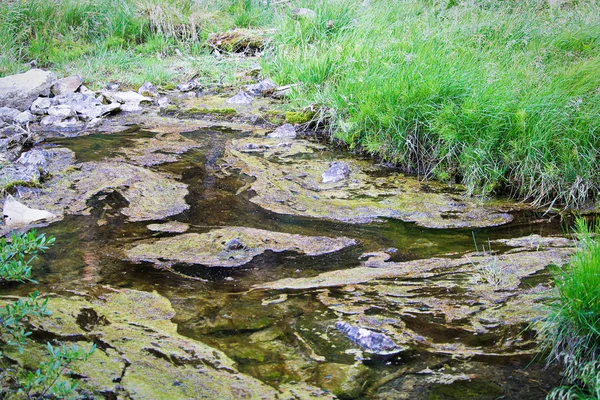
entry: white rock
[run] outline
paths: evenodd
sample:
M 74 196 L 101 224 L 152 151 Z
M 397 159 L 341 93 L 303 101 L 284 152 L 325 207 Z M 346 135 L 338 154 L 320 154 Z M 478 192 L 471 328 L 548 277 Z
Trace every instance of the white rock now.
M 56 105 L 49 108 L 48 111 L 48 115 L 58 117 L 64 119 L 75 115 L 75 112 L 69 105 L 65 104 L 59 104 L 61 105 Z
M 31 112 L 36 115 L 43 115 L 47 114 L 48 110 L 51 106 L 51 101 L 49 98 L 45 97 L 40 97 L 34 101 L 31 106 Z
M 28 110 L 19 114 L 14 118 L 14 122 L 21 125 L 25 125 L 26 124 L 34 121 L 35 120 L 35 116 Z
M 44 220 L 48 220 L 56 218 L 56 215 L 44 210 L 32 209 L 18 202 L 10 194 L 6 199 L 4 205 L 3 213 L 5 220 L 6 226 L 18 226 L 27 225 L 34 222 Z
M 0 120 L 9 123 L 13 122 L 16 117 L 20 114 L 20 111 L 16 109 L 8 107 L 0 107 Z
M 4 106 L 14 108 L 23 111 L 28 110 L 36 99 L 40 96 L 48 96 L 50 93 L 50 88 L 56 80 L 56 76 L 54 73 L 45 71 L 40 69 L 32 69 L 24 73 L 0 78 L 0 107 Z
M 294 126 L 290 124 L 284 124 L 276 129 L 272 132 L 267 135 L 267 137 L 272 138 L 295 138 L 296 136 L 296 130 Z
M 57 96 L 64 94 L 73 93 L 79 89 L 82 84 L 84 79 L 79 75 L 74 75 L 59 80 L 55 82 L 51 89 L 52 93 Z

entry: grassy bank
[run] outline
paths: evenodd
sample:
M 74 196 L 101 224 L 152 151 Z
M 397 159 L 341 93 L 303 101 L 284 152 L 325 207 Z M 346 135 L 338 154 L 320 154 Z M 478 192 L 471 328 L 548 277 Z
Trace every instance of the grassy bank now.
M 600 224 L 596 225 L 595 230 L 590 231 L 585 220 L 578 220 L 577 225 L 577 235 L 580 241 L 580 248 L 571 261 L 570 265 L 555 275 L 557 297 L 541 329 L 543 341 L 550 353 L 550 361 L 557 361 L 565 366 L 565 381 L 563 386 L 552 391 L 548 398 L 553 399 L 595 399 L 600 398 L 600 276 L 600 243 L 596 237 L 600 232 Z
M 27 0 L 0 5 L 1 38 L 0 74 L 18 71 L 21 62 L 36 59 L 65 73 L 78 72 L 95 81 L 115 79 L 137 84 L 147 80 L 160 84 L 196 75 L 208 81 L 235 84 L 244 66 L 227 58 L 216 61 L 205 41 L 210 33 L 235 28 L 275 28 L 275 33 L 262 58 L 264 72 L 281 84 L 298 84 L 291 103 L 297 108 L 315 104 L 329 110 L 332 134 L 350 145 L 401 165 L 407 171 L 424 177 L 465 183 L 473 194 L 507 194 L 545 206 L 559 205 L 579 208 L 596 199 L 600 183 L 598 152 L 600 119 L 600 7 L 595 1 L 581 0 L 553 7 L 545 0 L 508 1 L 498 0 L 399 0 L 368 0 L 361 2 L 334 0 L 302 0 L 291 2 L 248 0 L 95 0 Z M 289 11 L 295 7 L 306 7 L 316 11 L 316 16 L 295 20 Z M 183 56 L 173 56 L 176 48 Z

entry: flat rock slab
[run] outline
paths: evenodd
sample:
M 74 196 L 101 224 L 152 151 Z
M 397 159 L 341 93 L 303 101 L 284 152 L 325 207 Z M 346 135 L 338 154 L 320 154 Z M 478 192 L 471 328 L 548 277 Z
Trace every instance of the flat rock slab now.
M 126 251 L 127 258 L 134 261 L 147 261 L 157 263 L 171 262 L 176 263 L 197 264 L 210 267 L 235 267 L 247 264 L 255 257 L 267 251 L 279 252 L 291 251 L 313 256 L 335 252 L 356 244 L 355 240 L 343 237 L 339 238 L 333 238 L 318 236 L 307 236 L 274 232 L 252 228 L 238 227 L 228 227 L 201 234 L 191 233 L 145 242 Z
M 54 176 L 44 186 L 39 197 L 26 200 L 27 206 L 51 211 L 57 215 L 70 214 L 83 214 L 89 211 L 88 201 L 96 196 L 119 192 L 129 204 L 121 210 L 121 213 L 129 217 L 130 221 L 158 220 L 181 213 L 189 208 L 185 201 L 185 197 L 188 193 L 187 185 L 176 181 L 166 175 L 137 166 L 121 162 L 89 162 L 68 166 L 55 172 L 49 171 Z
M 252 202 L 266 209 L 277 213 L 327 219 L 351 223 L 367 223 L 383 218 L 393 218 L 431 228 L 470 228 L 502 225 L 511 222 L 512 218 L 499 203 L 494 206 L 463 195 L 456 189 L 434 182 L 429 182 L 425 185 L 416 178 L 390 171 L 366 161 L 350 159 L 327 160 L 317 153 L 322 147 L 304 140 L 285 142 L 278 139 L 245 138 L 229 142 L 226 149 L 225 164 L 255 179 L 250 188 L 257 194 L 251 198 Z M 343 179 L 324 179 L 332 165 L 344 165 Z
M 333 398 L 325 392 L 306 384 L 286 386 L 278 390 L 238 371 L 233 361 L 220 351 L 205 344 L 182 336 L 177 333 L 177 325 L 170 321 L 176 313 L 168 300 L 158 294 L 129 290 L 112 290 L 106 287 L 98 298 L 89 296 L 55 297 L 48 299 L 48 309 L 52 310 L 52 316 L 32 321 L 33 330 L 50 336 L 56 339 L 73 342 L 86 349 L 96 342 L 98 348 L 86 362 L 73 363 L 67 373 L 71 373 L 76 377 L 82 397 L 89 398 L 189 399 L 280 399 L 303 398 Z M 34 367 L 47 353 L 43 344 L 30 346 L 25 354 L 10 354 L 22 365 Z M 292 392 L 301 395 L 297 397 L 289 396 Z
M 119 153 L 123 154 L 127 159 L 139 165 L 147 167 L 165 163 L 178 161 L 180 155 L 194 148 L 200 147 L 201 144 L 193 140 L 186 138 L 179 133 L 158 133 L 155 137 L 149 138 L 131 139 L 135 146 L 125 147 L 119 150 Z
M 48 96 L 50 93 L 50 88 L 56 80 L 56 74 L 39 69 L 32 69 L 24 73 L 8 76 L 0 78 L 0 107 L 9 107 L 24 111 L 29 109 L 34 101 L 40 96 Z
M 170 221 L 160 224 L 151 224 L 147 225 L 147 228 L 152 231 L 157 232 L 178 233 L 182 233 L 186 232 L 189 228 L 189 224 L 184 223 L 176 221 Z
M 438 258 L 403 262 L 390 262 L 374 254 L 359 267 L 322 273 L 314 277 L 280 280 L 255 286 L 254 290 L 319 290 L 318 299 L 327 307 L 342 319 L 330 322 L 342 326 L 339 322 L 386 335 L 397 346 L 406 350 L 419 349 L 433 353 L 461 357 L 484 356 L 510 356 L 522 354 L 535 354 L 537 350 L 535 338 L 524 329 L 544 315 L 543 304 L 550 298 L 552 289 L 547 280 L 539 278 L 541 274 L 546 274 L 548 265 L 564 265 L 575 251 L 575 246 L 568 247 L 558 238 L 543 240 L 545 245 L 533 250 L 528 244 L 541 239 L 535 236 L 513 240 L 510 244 L 523 245 L 500 255 L 471 254 L 455 259 Z

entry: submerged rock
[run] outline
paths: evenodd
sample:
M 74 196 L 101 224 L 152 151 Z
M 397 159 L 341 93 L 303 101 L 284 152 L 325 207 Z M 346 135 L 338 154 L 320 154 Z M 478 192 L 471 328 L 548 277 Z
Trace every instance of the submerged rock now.
M 170 221 L 165 223 L 159 224 L 151 224 L 147 225 L 147 228 L 152 231 L 159 232 L 177 233 L 181 233 L 186 232 L 189 228 L 189 224 L 184 223 L 176 221 Z
M 338 330 L 343 333 L 352 341 L 364 349 L 373 354 L 384 355 L 395 354 L 402 351 L 390 338 L 383 334 L 364 328 L 353 326 L 343 321 L 339 321 L 335 325 Z
M 158 133 L 155 137 L 147 138 L 132 139 L 134 146 L 123 147 L 119 152 L 128 159 L 141 166 L 152 166 L 170 162 L 174 162 L 179 159 L 178 155 L 182 154 L 194 148 L 200 147 L 201 144 L 193 140 L 187 138 L 178 133 Z
M 253 290 L 319 290 L 318 299 L 340 318 L 334 322 L 338 328 L 358 343 L 363 336 L 368 338 L 371 333 L 362 334 L 358 327 L 371 331 L 382 332 L 401 350 L 417 349 L 437 354 L 461 357 L 533 354 L 537 352 L 535 337 L 523 329 L 544 315 L 543 306 L 550 296 L 552 289 L 548 284 L 539 284 L 539 275 L 547 272 L 547 266 L 566 264 L 576 247 L 548 247 L 532 251 L 528 244 L 532 237 L 514 240 L 525 245 L 504 254 L 484 255 L 469 254 L 460 258 L 416 260 L 405 262 L 392 262 L 372 257 L 360 267 L 322 273 L 314 277 L 300 278 L 289 278 L 255 286 Z M 382 339 L 382 343 L 390 343 Z
M 146 241 L 126 251 L 127 258 L 136 261 L 148 261 L 158 263 L 162 261 L 177 263 L 197 264 L 212 267 L 235 267 L 249 263 L 255 257 L 267 251 L 279 252 L 291 251 L 313 256 L 335 252 L 356 244 L 353 239 L 343 238 L 316 237 L 282 233 L 243 227 L 230 227 L 214 230 L 202 234 L 192 233 L 156 240 Z
M 369 374 L 369 369 L 361 363 L 351 365 L 336 363 L 331 363 L 327 362 L 319 365 L 317 369 L 317 385 L 327 390 L 333 394 L 342 398 L 360 398 L 364 388 L 364 383 L 367 379 Z
M 168 300 L 158 294 L 129 290 L 113 290 L 105 288 L 100 298 L 88 296 L 49 297 L 48 308 L 53 311 L 50 317 L 38 319 L 32 322 L 34 330 L 58 340 L 76 341 L 79 346 L 88 349 L 94 342 L 99 347 L 86 362 L 70 364 L 68 372 L 77 382 L 81 396 L 87 398 L 103 398 L 107 397 L 151 399 L 207 398 L 212 399 L 282 399 L 288 389 L 282 389 L 283 393 L 237 370 L 234 362 L 222 352 L 203 343 L 182 336 L 177 333 L 177 325 L 171 322 L 175 312 Z M 25 354 L 11 354 L 12 358 L 27 367 L 35 367 L 46 350 L 44 345 L 34 343 Z M 301 398 L 311 398 L 311 393 L 319 391 L 314 387 L 297 385 L 294 389 Z
M 496 226 L 510 222 L 513 218 L 500 207 L 489 206 L 475 199 L 456 193 L 457 189 L 451 190 L 447 185 L 431 182 L 425 187 L 417 178 L 405 176 L 363 160 L 340 158 L 336 160 L 332 173 L 327 173 L 333 165 L 315 155 L 322 147 L 304 140 L 297 140 L 284 145 L 277 139 L 246 138 L 229 142 L 226 149 L 225 164 L 255 179 L 250 188 L 257 194 L 249 200 L 272 212 L 333 220 L 351 223 L 366 223 L 384 218 L 393 218 L 431 228 L 458 228 Z M 326 179 L 336 180 L 346 175 L 346 168 L 353 173 L 345 185 L 333 185 L 323 182 L 323 173 Z
M 50 89 L 56 80 L 56 74 L 39 69 L 32 69 L 24 73 L 0 78 L 0 107 L 9 107 L 24 111 L 29 109 L 34 101 L 40 96 L 46 96 L 50 95 Z

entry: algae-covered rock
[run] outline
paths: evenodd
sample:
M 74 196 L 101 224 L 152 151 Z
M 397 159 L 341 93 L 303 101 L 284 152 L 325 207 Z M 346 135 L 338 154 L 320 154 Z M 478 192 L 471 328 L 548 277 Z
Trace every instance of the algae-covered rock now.
M 53 312 L 52 316 L 33 321 L 33 329 L 37 332 L 52 336 L 60 340 L 73 341 L 84 348 L 89 348 L 93 342 L 99 347 L 87 362 L 71 364 L 71 375 L 78 380 L 78 390 L 81 396 L 89 398 L 187 399 L 192 398 L 229 399 L 287 399 L 291 398 L 255 379 L 236 370 L 234 362 L 223 353 L 202 343 L 179 335 L 175 324 L 170 321 L 175 313 L 168 300 L 157 294 L 130 290 L 109 291 L 94 299 L 76 296 L 68 298 L 54 297 L 49 299 L 48 306 Z M 37 350 L 14 356 L 23 365 L 33 367 L 36 363 Z M 311 387 L 296 387 L 298 391 L 305 396 L 318 389 Z
M 125 147 L 119 150 L 127 159 L 141 166 L 152 166 L 169 162 L 174 162 L 179 159 L 179 155 L 188 151 L 194 148 L 200 147 L 199 143 L 190 139 L 186 138 L 179 133 L 158 133 L 155 137 L 132 139 L 134 145 L 130 147 Z
M 524 329 L 543 315 L 543 303 L 550 297 L 551 287 L 536 280 L 537 276 L 546 272 L 548 266 L 565 264 L 574 251 L 574 247 L 564 247 L 560 240 L 555 248 L 550 246 L 551 241 L 545 239 L 546 247 L 533 252 L 529 244 L 535 237 L 513 239 L 522 246 L 504 254 L 494 255 L 471 254 L 455 259 L 442 258 L 404 262 L 391 262 L 375 254 L 360 267 L 322 273 L 314 277 L 300 278 L 289 278 L 255 286 L 254 290 L 303 290 L 328 289 L 317 294 L 319 301 L 342 318 L 330 321 L 330 325 L 357 327 L 382 333 L 400 348 L 407 350 L 415 348 L 433 353 L 463 357 L 533 354 L 537 351 L 535 339 Z
M 369 369 L 361 363 L 350 365 L 335 363 L 324 363 L 318 366 L 317 373 L 317 385 L 329 391 L 340 398 L 359 398 L 363 389 L 363 383 L 366 379 L 369 373 Z
M 69 167 L 59 172 L 45 184 L 40 196 L 27 200 L 27 206 L 46 209 L 58 215 L 67 214 L 80 214 L 86 212 L 89 206 L 88 201 L 96 196 L 113 192 L 119 192 L 129 204 L 121 210 L 122 214 L 128 216 L 131 221 L 138 221 L 160 219 L 181 213 L 189 208 L 185 201 L 185 197 L 188 193 L 187 185 L 173 180 L 160 173 L 122 162 L 88 162 Z
M 147 228 L 152 231 L 157 232 L 182 233 L 185 232 L 189 229 L 189 224 L 184 223 L 176 221 L 171 221 L 160 224 L 151 224 L 147 225 Z
M 311 142 L 297 140 L 292 144 L 282 143 L 276 139 L 245 138 L 231 141 L 227 146 L 225 158 L 227 164 L 254 178 L 251 188 L 256 194 L 250 201 L 264 208 L 277 213 L 327 219 L 353 223 L 365 223 L 384 218 L 393 218 L 432 228 L 457 228 L 495 226 L 511 222 L 512 216 L 501 210 L 449 190 L 448 186 L 432 182 L 425 185 L 415 178 L 386 170 L 367 161 L 352 159 L 336 159 L 337 165 L 341 163 L 345 166 L 342 176 L 347 179 L 324 179 L 332 161 L 309 155 L 317 149 Z M 303 157 L 294 157 L 303 152 Z M 271 152 L 276 147 L 277 153 Z
M 229 267 L 240 266 L 248 263 L 255 257 L 267 251 L 279 252 L 292 251 L 314 256 L 335 252 L 355 244 L 354 239 L 304 236 L 242 227 L 228 227 L 201 234 L 192 233 L 151 241 L 144 242 L 126 251 L 127 257 L 135 261 L 149 261 L 154 262 L 167 261 L 179 263 L 197 264 L 213 267 Z

